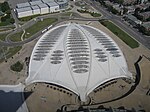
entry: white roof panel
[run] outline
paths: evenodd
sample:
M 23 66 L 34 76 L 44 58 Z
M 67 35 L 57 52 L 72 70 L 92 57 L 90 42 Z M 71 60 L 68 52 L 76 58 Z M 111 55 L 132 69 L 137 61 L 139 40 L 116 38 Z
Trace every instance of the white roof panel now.
M 42 1 L 33 1 L 29 3 L 32 5 L 37 5 L 42 4 Z
M 19 12 L 32 11 L 31 7 L 25 7 L 21 8 L 18 8 L 16 9 L 19 14 Z
M 31 7 L 33 10 L 40 9 L 36 4 L 35 6 L 31 6 Z
M 31 5 L 27 2 L 26 3 L 22 3 L 18 4 L 17 5 L 18 8 L 27 7 Z
M 49 7 L 45 4 L 44 3 L 37 5 L 41 8 L 47 8 Z
M 56 1 L 59 5 L 64 4 L 68 2 L 67 0 L 58 0 Z
M 132 74 L 128 70 L 127 64 L 122 52 L 118 46 L 108 35 L 101 31 L 97 29 L 90 26 L 71 23 L 59 26 L 58 26 L 50 30 L 42 36 L 35 46 L 32 53 L 29 68 L 29 75 L 26 81 L 26 85 L 30 84 L 34 82 L 47 82 L 56 84 L 64 87 L 70 90 L 79 95 L 82 101 L 86 101 L 87 95 L 97 87 L 107 81 L 118 78 L 132 78 Z
M 55 0 L 42 0 L 43 3 L 55 2 Z
M 56 6 L 60 6 L 55 2 L 50 2 L 46 4 L 51 7 Z

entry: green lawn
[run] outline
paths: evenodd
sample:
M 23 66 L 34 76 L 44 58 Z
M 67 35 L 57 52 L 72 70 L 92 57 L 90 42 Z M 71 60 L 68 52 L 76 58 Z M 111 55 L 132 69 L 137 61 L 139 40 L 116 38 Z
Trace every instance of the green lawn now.
M 0 34 L 0 40 L 5 41 L 5 36 L 6 38 L 7 34 Z
M 98 13 L 91 13 L 90 12 L 91 16 L 96 17 L 100 17 L 102 15 Z
M 57 19 L 55 18 L 48 18 L 46 19 L 42 20 L 44 21 L 40 21 L 36 23 L 30 27 L 24 30 L 27 32 L 24 34 L 23 39 L 29 38 L 30 37 L 35 34 L 39 31 L 43 29 L 48 26 L 57 21 Z M 21 36 L 23 33 L 23 31 L 20 32 L 15 34 L 10 37 L 11 40 L 16 42 L 17 41 L 21 41 Z
M 36 33 L 41 30 L 48 26 L 57 21 L 57 19 L 55 18 L 48 18 L 46 19 L 42 20 L 44 21 L 40 21 L 30 27 L 26 29 L 26 32 L 24 37 L 27 38 L 28 38 Z M 27 35 L 27 33 L 28 33 L 28 34 Z
M 62 16 L 69 16 L 74 13 L 72 12 L 65 12 L 67 13 L 63 13 Z
M 10 25 L 12 24 L 8 21 L 4 22 L 0 22 L 0 26 L 3 26 Z
M 21 50 L 22 46 L 17 46 L 15 47 L 1 47 L 0 50 L 0 62 L 3 62 L 5 59 L 6 56 L 6 59 L 8 59 L 14 55 Z
M 129 35 L 125 32 L 122 30 L 117 26 L 111 22 L 109 21 L 101 21 L 102 24 L 106 27 L 117 36 L 129 46 L 132 48 L 135 48 L 139 47 L 139 43 L 135 40 Z
M 26 22 L 36 17 L 41 16 L 39 14 L 37 15 L 29 16 L 27 17 L 19 18 L 20 21 L 22 21 Z
M 9 39 L 12 41 L 16 41 L 14 42 L 18 41 L 21 41 L 21 37 L 23 33 L 23 31 L 16 33 L 12 35 Z

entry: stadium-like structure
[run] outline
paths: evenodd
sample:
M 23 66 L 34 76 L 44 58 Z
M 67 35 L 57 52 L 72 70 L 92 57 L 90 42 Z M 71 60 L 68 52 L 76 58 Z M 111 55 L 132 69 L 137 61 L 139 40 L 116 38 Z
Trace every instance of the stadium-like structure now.
M 80 96 L 81 101 L 85 102 L 89 93 L 93 91 L 97 87 L 102 84 L 110 80 L 118 78 L 127 78 L 132 79 L 132 74 L 128 70 L 127 64 L 122 52 L 115 42 L 105 33 L 95 28 L 90 26 L 72 23 L 56 26 L 50 30 L 43 35 L 39 40 L 35 46 L 32 53 L 29 66 L 29 75 L 26 80 L 26 84 L 28 85 L 35 82 L 45 82 L 50 83 L 61 86 L 65 88 L 70 90 Z

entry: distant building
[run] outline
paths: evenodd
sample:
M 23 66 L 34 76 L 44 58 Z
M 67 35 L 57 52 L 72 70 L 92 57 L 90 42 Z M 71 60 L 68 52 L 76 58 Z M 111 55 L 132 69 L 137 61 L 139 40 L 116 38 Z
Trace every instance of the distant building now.
M 44 3 L 41 1 L 33 1 L 29 3 L 32 5 L 39 5 Z
M 55 0 L 40 0 L 44 3 L 55 2 Z
M 28 16 L 33 15 L 40 14 L 45 14 L 49 13 L 58 12 L 58 11 L 66 9 L 68 6 L 68 0 L 31 0 L 31 2 L 29 2 L 17 4 L 16 9 L 16 14 L 18 17 L 19 18 Z M 30 12 L 29 14 L 25 14 L 29 12 Z M 31 7 L 31 11 L 30 9 Z M 32 14 L 31 13 L 32 11 Z
M 33 12 L 33 16 L 34 15 L 40 14 L 40 9 L 36 4 L 35 6 L 31 6 Z
M 148 0 L 139 0 L 139 3 L 143 4 L 144 3 L 148 2 Z
M 146 12 L 140 13 L 139 14 L 142 18 L 144 20 L 148 19 L 149 17 L 150 19 L 150 11 Z
M 18 6 L 15 7 L 19 8 L 28 7 L 30 6 L 30 3 L 28 2 L 24 3 L 20 3 L 16 5 Z
M 51 13 L 60 11 L 59 10 L 59 5 L 55 2 L 50 2 L 46 4 L 49 6 L 49 12 Z
M 142 21 L 139 20 L 134 16 L 130 14 L 129 14 L 125 16 L 125 18 L 132 26 L 136 26 L 142 24 Z
M 135 8 L 140 8 L 140 10 L 144 10 L 150 6 L 150 3 L 146 3 L 148 4 L 140 4 L 135 6 Z
M 138 0 L 124 0 L 123 4 L 125 5 L 129 5 L 133 4 Z
M 40 12 L 41 14 L 45 14 L 49 13 L 49 9 L 48 5 L 44 4 L 40 4 L 38 5 L 40 8 Z
M 123 13 L 123 7 L 122 7 L 118 4 L 114 4 L 113 7 L 121 16 Z
M 58 4 L 60 9 L 66 9 L 68 6 L 68 0 L 55 0 L 57 4 Z
M 41 82 L 45 82 L 54 84 L 62 87 L 68 89 L 78 95 L 80 100 L 84 102 L 88 101 L 88 95 L 98 87 L 106 82 L 113 80 L 120 79 L 127 79 L 132 80 L 132 74 L 128 71 L 128 67 L 126 61 L 122 52 L 118 46 L 113 39 L 103 32 L 97 29 L 90 26 L 77 24 L 73 23 L 68 24 L 60 25 L 46 32 L 38 41 L 33 50 L 30 60 L 29 71 L 29 75 L 25 82 L 27 86 L 33 83 Z
M 150 31 L 150 22 L 145 22 L 141 25 L 144 29 L 145 28 L 146 31 Z
M 16 10 L 18 18 L 20 18 L 33 15 L 31 7 L 23 7 L 21 8 L 17 8 Z
M 113 6 L 113 3 L 109 1 L 104 1 L 107 7 L 108 6 Z
M 128 10 L 127 13 L 134 13 L 135 9 L 135 6 L 126 6 L 125 8 Z

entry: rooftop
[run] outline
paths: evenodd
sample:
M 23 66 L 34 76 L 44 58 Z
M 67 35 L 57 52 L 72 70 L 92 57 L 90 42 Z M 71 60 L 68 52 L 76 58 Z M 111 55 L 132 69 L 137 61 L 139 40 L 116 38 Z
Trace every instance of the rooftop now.
M 148 29 L 150 28 L 150 22 L 143 22 L 142 26 L 143 26 Z
M 68 2 L 67 0 L 57 0 L 55 1 L 59 4 L 64 4 Z
M 34 10 L 35 9 L 41 9 L 36 5 L 30 7 Z
M 43 3 L 55 2 L 55 0 L 42 0 Z
M 31 7 L 21 7 L 23 8 L 18 8 L 16 9 L 18 13 L 21 12 L 28 11 L 32 11 Z
M 44 3 L 37 5 L 41 8 L 45 8 L 49 7 L 45 4 Z
M 53 6 L 57 6 L 59 5 L 55 2 L 50 2 L 46 4 L 50 6 L 50 7 Z
M 18 8 L 26 7 L 30 6 L 29 2 L 27 2 L 18 4 L 17 5 Z
M 28 85 L 35 82 L 44 82 L 53 83 L 64 87 L 70 90 L 79 95 L 82 101 L 86 101 L 87 95 L 91 92 L 97 87 L 107 81 L 117 78 L 132 78 L 132 74 L 128 70 L 127 64 L 122 52 L 118 46 L 108 35 L 101 31 L 97 29 L 90 26 L 71 23 L 59 26 L 58 26 L 50 30 L 42 36 L 35 46 L 32 53 L 29 68 L 29 75 L 26 80 L 26 84 Z
M 41 0 L 39 1 L 33 1 L 29 3 L 32 5 L 38 5 L 43 3 Z
M 127 17 L 131 20 L 135 21 L 139 21 L 140 23 L 140 20 L 139 20 L 134 16 L 132 14 L 128 14 Z

